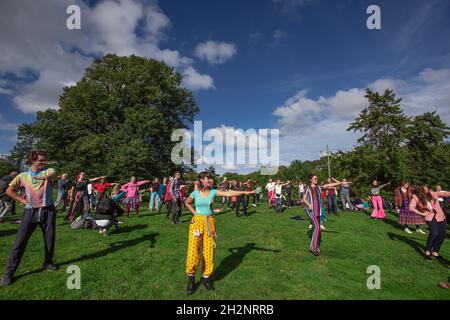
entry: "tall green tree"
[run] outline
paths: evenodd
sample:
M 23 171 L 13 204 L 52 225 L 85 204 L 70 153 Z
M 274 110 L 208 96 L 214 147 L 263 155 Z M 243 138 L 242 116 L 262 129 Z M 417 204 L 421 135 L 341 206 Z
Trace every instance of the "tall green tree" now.
M 362 136 L 357 140 L 360 146 L 365 148 L 356 149 L 359 155 L 365 158 L 371 157 L 373 159 L 367 161 L 371 166 L 361 165 L 360 170 L 369 173 L 367 184 L 371 179 L 383 180 L 381 181 L 391 180 L 398 182 L 410 174 L 406 163 L 407 155 L 406 151 L 403 147 L 408 135 L 408 126 L 410 122 L 410 118 L 405 115 L 400 105 L 402 98 L 397 98 L 393 90 L 388 89 L 382 94 L 367 88 L 365 97 L 368 99 L 369 106 L 363 109 L 357 117 L 349 126 L 347 131 L 351 130 L 362 133 Z M 369 152 L 369 154 L 363 154 L 360 152 Z
M 174 129 L 187 128 L 199 110 L 190 91 L 182 86 L 182 76 L 164 63 L 160 61 L 135 56 L 123 57 L 108 54 L 101 59 L 95 59 L 90 67 L 86 69 L 84 76 L 75 86 L 66 87 L 59 101 L 59 108 L 38 112 L 36 122 L 19 126 L 18 141 L 15 150 L 16 155 L 31 147 L 46 149 L 55 163 L 61 170 L 73 173 L 80 170 L 86 170 L 89 176 L 106 175 L 116 178 L 126 178 L 132 175 L 143 177 L 166 174 L 175 168 L 170 158 L 171 151 L 175 143 L 171 143 L 171 135 Z

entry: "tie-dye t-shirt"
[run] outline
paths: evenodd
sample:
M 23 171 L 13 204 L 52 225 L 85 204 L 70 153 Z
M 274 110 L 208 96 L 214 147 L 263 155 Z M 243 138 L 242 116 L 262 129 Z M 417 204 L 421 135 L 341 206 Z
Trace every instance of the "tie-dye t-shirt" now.
M 45 177 L 51 174 L 55 174 L 55 170 L 51 168 L 34 172 L 31 170 L 21 173 L 17 176 L 13 180 L 9 185 L 15 189 L 20 188 L 24 188 L 26 196 L 28 203 L 25 207 L 25 209 L 45 207 L 53 204 L 52 193 L 53 195 L 53 183 L 48 180 L 37 180 L 33 178 L 38 177 Z

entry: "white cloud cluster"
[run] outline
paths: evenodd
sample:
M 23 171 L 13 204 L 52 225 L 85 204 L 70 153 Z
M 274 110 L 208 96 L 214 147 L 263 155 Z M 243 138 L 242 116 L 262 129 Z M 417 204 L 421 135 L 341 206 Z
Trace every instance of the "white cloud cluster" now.
M 209 41 L 201 43 L 195 48 L 195 56 L 202 60 L 206 60 L 209 64 L 213 65 L 222 64 L 230 59 L 237 53 L 237 49 L 235 44 L 222 42 Z
M 192 66 L 193 60 L 182 55 L 179 51 L 161 48 L 167 37 L 166 33 L 170 25 L 170 20 L 161 10 L 156 1 L 122 0 L 105 0 L 92 7 L 79 0 L 41 0 L 37 6 L 34 0 L 15 1 L 8 0 L 3 2 L 0 17 L 0 75 L 12 74 L 19 78 L 27 76 L 31 71 L 37 75 L 36 80 L 26 84 L 9 82 L 15 88 L 6 88 L 0 83 L 0 94 L 12 95 L 15 90 L 18 94 L 12 99 L 17 107 L 25 113 L 31 113 L 50 107 L 56 107 L 58 98 L 62 91 L 63 86 L 74 83 L 80 79 L 85 69 L 92 60 L 92 56 L 113 53 L 124 56 L 132 54 L 162 60 L 188 76 L 184 84 L 194 90 L 208 89 L 213 88 L 213 80 L 210 76 L 201 74 Z M 77 4 L 81 9 L 81 30 L 69 30 L 66 26 L 67 6 Z
M 320 155 L 320 151 L 325 150 L 327 144 L 331 146 L 333 150 L 349 150 L 355 145 L 358 134 L 346 131 L 349 124 L 368 103 L 365 97 L 365 87 L 337 91 L 333 96 L 327 97 L 321 96 L 317 99 L 307 98 L 307 90 L 300 91 L 274 110 L 273 114 L 278 117 L 278 122 L 280 126 L 282 137 L 280 143 L 280 159 L 287 162 L 297 159 L 317 159 Z M 450 69 L 435 70 L 431 69 L 426 69 L 417 76 L 409 80 L 393 79 L 380 79 L 368 84 L 367 86 L 382 93 L 387 88 L 394 89 L 398 97 L 403 97 L 401 105 L 406 114 L 410 116 L 418 115 L 427 111 L 437 111 L 445 123 L 450 123 Z

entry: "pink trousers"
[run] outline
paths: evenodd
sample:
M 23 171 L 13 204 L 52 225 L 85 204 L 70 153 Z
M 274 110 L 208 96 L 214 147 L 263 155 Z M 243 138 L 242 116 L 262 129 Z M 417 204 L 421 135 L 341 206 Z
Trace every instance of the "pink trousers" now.
M 373 218 L 381 219 L 385 219 L 386 217 L 383 207 L 382 203 L 382 199 L 381 196 L 377 195 L 373 196 L 372 197 L 372 201 L 374 209 L 371 216 Z

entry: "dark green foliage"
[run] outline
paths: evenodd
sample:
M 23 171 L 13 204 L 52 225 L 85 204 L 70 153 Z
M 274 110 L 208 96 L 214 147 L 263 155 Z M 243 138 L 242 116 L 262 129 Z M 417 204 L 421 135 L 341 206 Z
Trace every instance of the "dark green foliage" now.
M 174 144 L 170 141 L 173 130 L 179 128 L 187 128 L 199 110 L 190 91 L 181 86 L 181 75 L 162 62 L 134 56 L 120 57 L 113 55 L 107 55 L 101 59 L 96 59 L 86 71 L 82 79 L 74 86 L 64 88 L 64 92 L 60 98 L 58 110 L 50 109 L 38 113 L 35 123 L 21 125 L 18 132 L 19 140 L 13 153 L 17 157 L 21 157 L 25 151 L 32 147 L 42 148 L 48 151 L 57 168 L 73 175 L 76 171 L 84 170 L 91 176 L 106 175 L 120 179 L 127 179 L 132 175 L 139 177 L 146 177 L 167 174 L 175 168 L 170 158 L 171 151 Z

